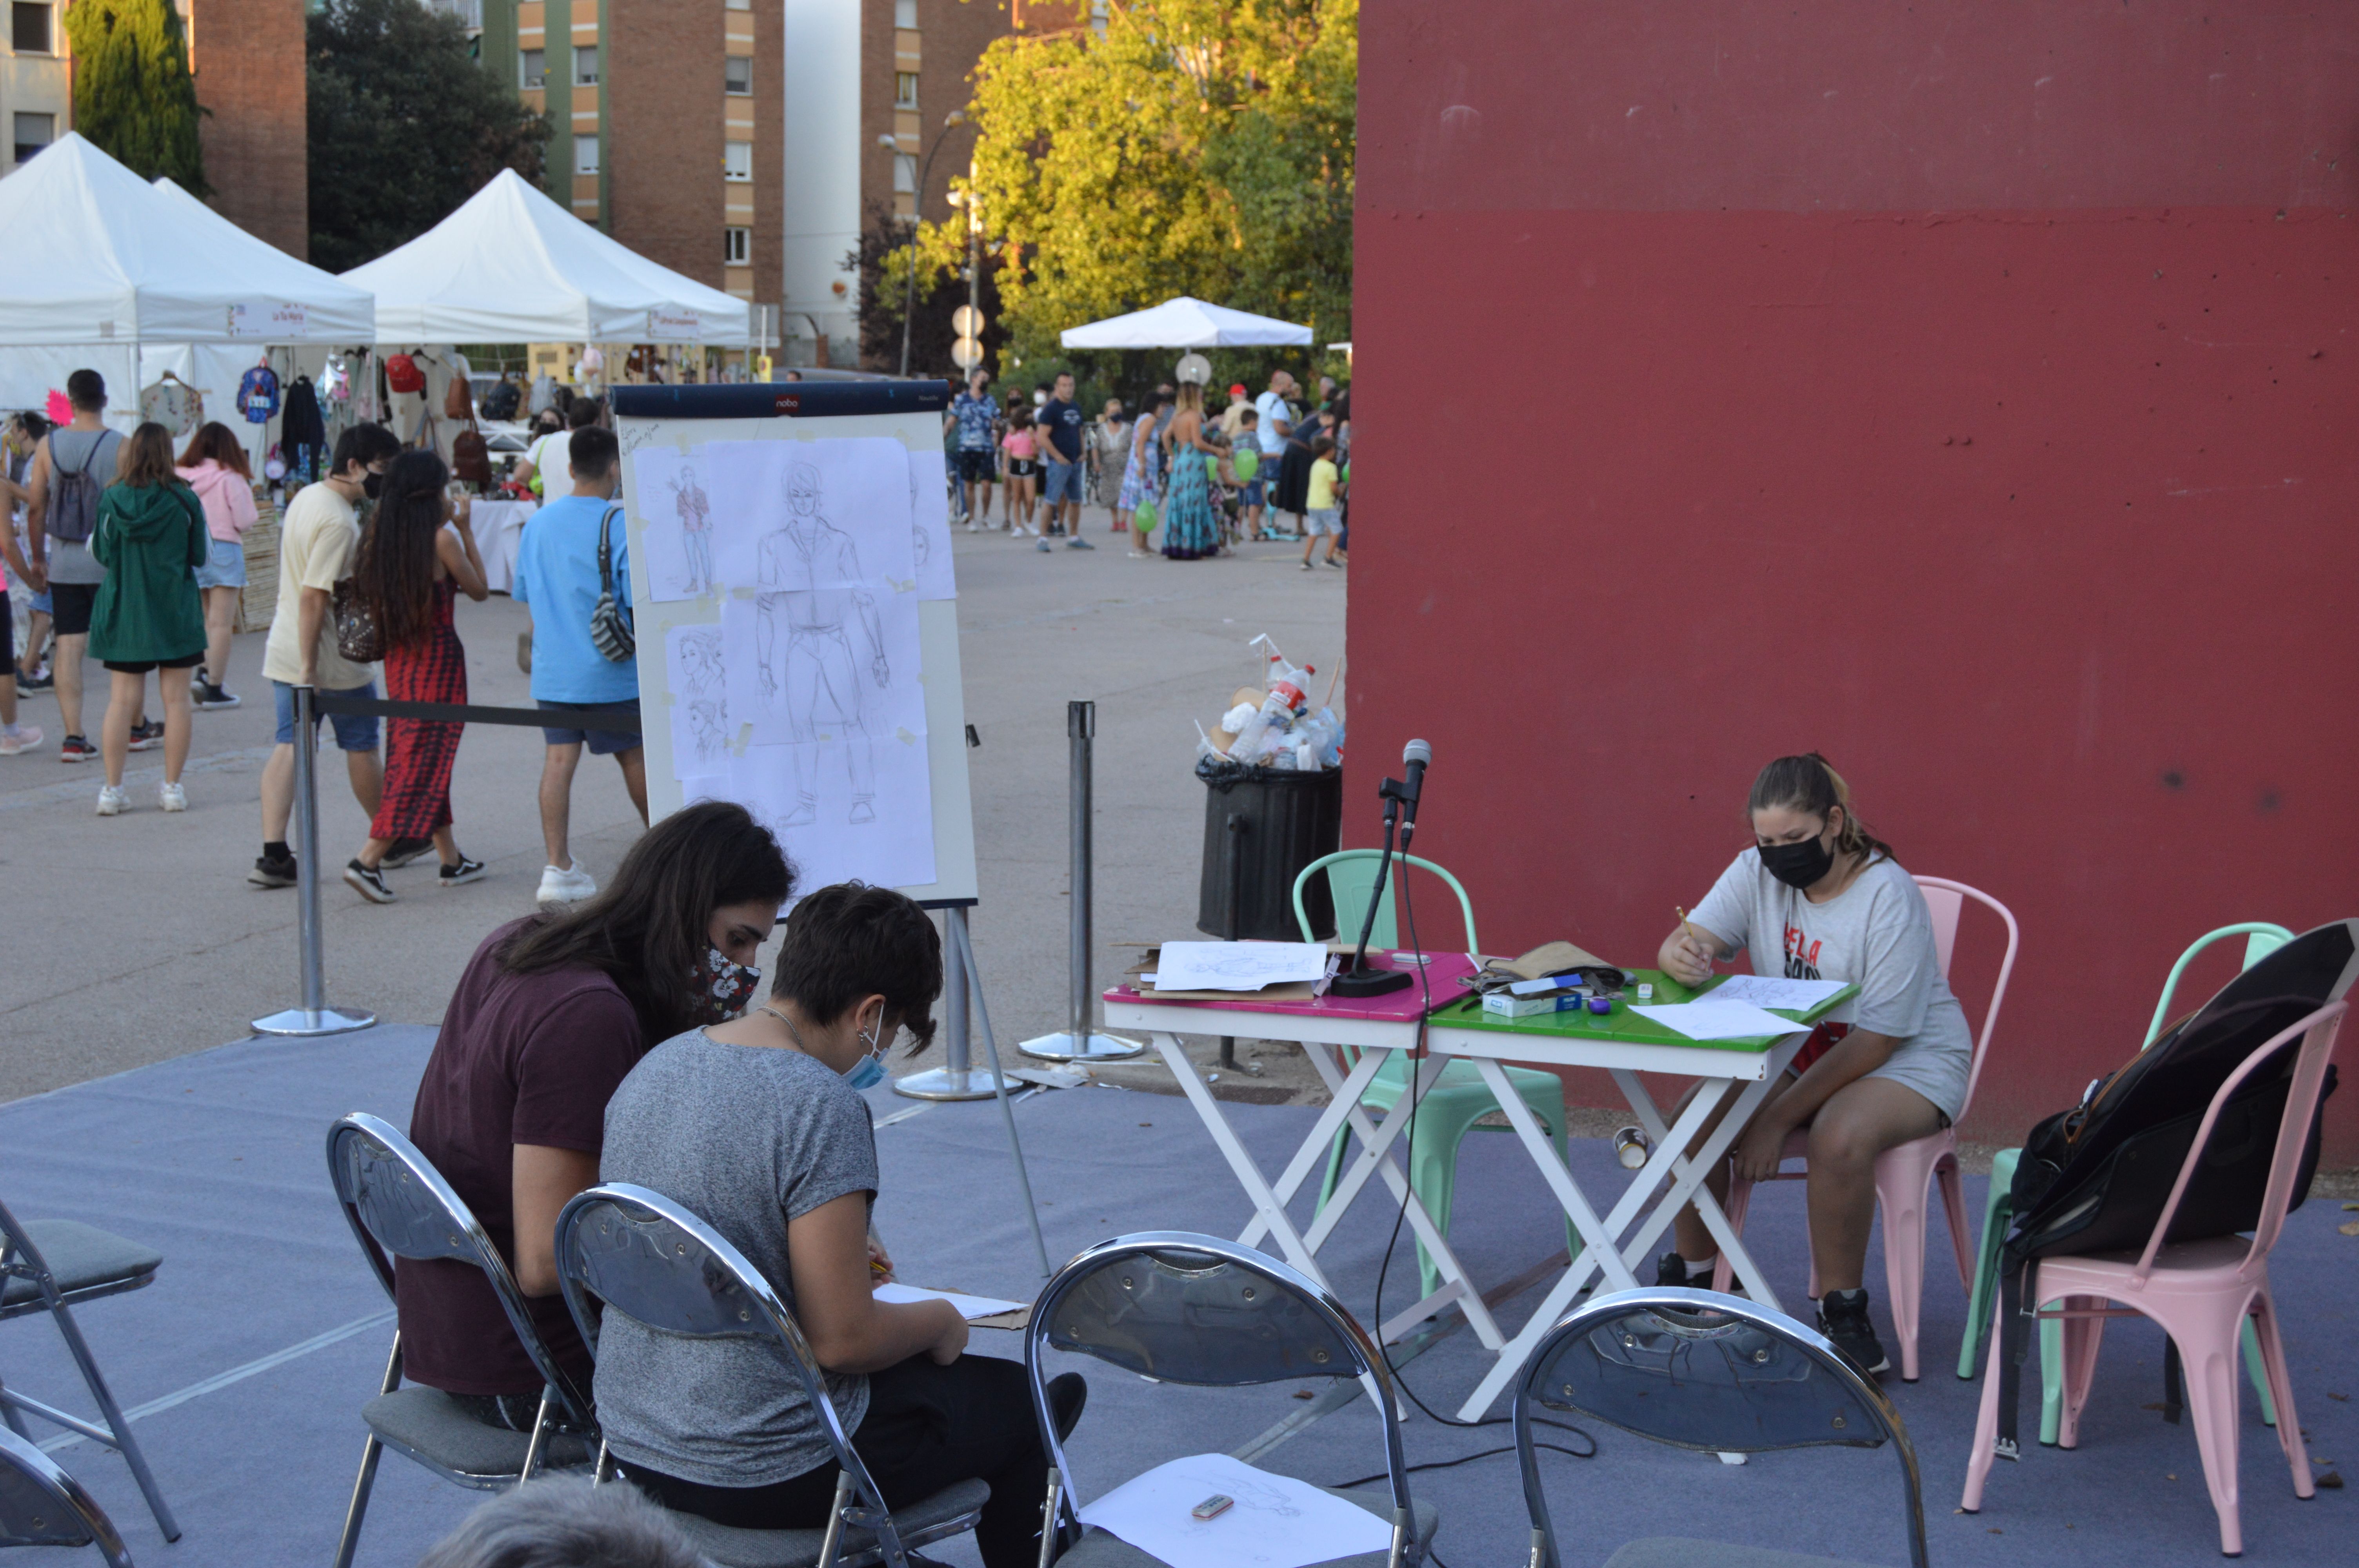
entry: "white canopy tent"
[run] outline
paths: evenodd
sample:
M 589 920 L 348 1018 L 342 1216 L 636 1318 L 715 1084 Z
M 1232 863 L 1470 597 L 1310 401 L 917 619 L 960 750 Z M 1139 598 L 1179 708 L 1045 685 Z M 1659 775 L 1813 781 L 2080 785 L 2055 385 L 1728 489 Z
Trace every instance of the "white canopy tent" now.
M 342 276 L 343 281 L 375 296 L 375 341 L 381 345 L 477 342 L 649 343 L 687 342 L 741 347 L 750 341 L 749 304 L 649 261 L 570 213 L 511 170 L 503 170 L 435 228 L 383 256 Z
M 158 190 L 77 134 L 68 134 L 0 183 L 0 407 L 39 409 L 75 367 L 95 368 L 108 380 L 112 422 L 135 423 L 146 355 L 202 346 L 237 361 L 258 358 L 265 346 L 366 342 L 372 335 L 373 302 L 366 292 L 286 254 L 213 212 L 176 187 Z M 225 401 L 211 416 L 235 418 Z
M 1085 350 L 1225 348 L 1310 345 L 1313 336 L 1310 328 L 1222 307 L 1185 296 L 1169 299 L 1159 306 L 1068 330 L 1060 334 L 1062 347 Z

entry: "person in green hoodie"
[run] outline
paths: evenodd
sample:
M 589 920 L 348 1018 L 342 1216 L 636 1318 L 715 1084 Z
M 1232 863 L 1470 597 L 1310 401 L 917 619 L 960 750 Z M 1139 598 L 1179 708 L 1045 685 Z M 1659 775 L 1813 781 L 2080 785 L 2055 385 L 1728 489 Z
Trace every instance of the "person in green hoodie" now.
M 119 815 L 126 804 L 122 780 L 132 723 L 141 706 L 149 671 L 184 672 L 201 664 L 208 644 L 201 596 L 193 573 L 210 557 L 210 535 L 200 500 L 176 472 L 169 435 L 164 425 L 145 422 L 122 444 L 115 482 L 103 492 L 89 548 L 106 572 L 93 605 L 88 648 L 112 673 L 111 698 L 101 740 L 106 779 L 97 804 L 98 816 Z M 159 677 L 165 712 L 165 777 L 159 804 L 168 812 L 186 811 L 188 803 L 179 778 L 190 746 L 192 720 L 190 690 L 185 676 Z

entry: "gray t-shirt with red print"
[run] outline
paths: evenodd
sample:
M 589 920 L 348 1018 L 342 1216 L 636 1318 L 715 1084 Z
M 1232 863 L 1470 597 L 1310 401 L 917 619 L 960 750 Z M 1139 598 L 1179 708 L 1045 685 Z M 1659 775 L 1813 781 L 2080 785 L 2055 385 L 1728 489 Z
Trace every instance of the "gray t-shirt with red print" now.
M 1846 981 L 1860 986 L 1854 1027 L 1891 1036 L 1898 1042 L 1890 1058 L 1871 1075 L 1914 1088 L 1954 1123 L 1965 1101 L 1973 1046 L 1965 1015 L 1943 977 L 1925 897 L 1908 874 L 1889 859 L 1876 860 L 1837 897 L 1815 904 L 1763 869 L 1757 849 L 1747 848 L 1727 869 L 1689 918 L 1732 947 L 1747 949 L 1755 974 Z

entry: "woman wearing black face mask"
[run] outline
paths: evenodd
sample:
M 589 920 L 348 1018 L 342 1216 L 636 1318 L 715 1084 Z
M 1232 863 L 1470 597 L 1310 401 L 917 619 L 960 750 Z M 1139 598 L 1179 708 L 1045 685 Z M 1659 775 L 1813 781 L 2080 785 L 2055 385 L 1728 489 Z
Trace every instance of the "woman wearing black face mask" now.
M 1662 942 L 1661 968 L 1690 986 L 1711 976 L 1712 964 L 1747 949 L 1755 974 L 1846 981 L 1861 987 L 1853 1024 L 1821 1026 L 1734 1145 L 1729 1165 L 1750 1181 L 1772 1176 L 1790 1132 L 1809 1129 L 1808 1199 L 1813 1258 L 1821 1289 L 1821 1329 L 1870 1374 L 1888 1365 L 1869 1317 L 1861 1277 L 1875 1206 L 1874 1162 L 1881 1152 L 1947 1127 L 1964 1101 L 1973 1043 L 1963 1013 L 1941 973 L 1929 911 L 1916 883 L 1859 821 L 1842 777 L 1817 752 L 1777 759 L 1759 773 L 1748 804 L 1755 845 L 1740 854 L 1690 915 Z M 1658 1282 L 1678 1285 L 1709 1281 L 1717 1246 L 1691 1206 L 1679 1216 L 1676 1249 L 1658 1263 Z M 1707 1180 L 1715 1197 L 1725 1195 L 1730 1169 L 1720 1167 Z
M 667 816 L 632 846 L 608 886 L 585 903 L 502 925 L 481 944 L 459 981 L 417 1094 L 409 1136 L 472 1208 L 506 1260 L 550 1353 L 587 1387 L 591 1364 L 560 1296 L 554 1259 L 554 1225 L 564 1202 L 597 1181 L 607 1103 L 628 1073 L 658 1041 L 737 1015 L 756 996 L 760 973 L 753 965 L 793 886 L 793 872 L 770 833 L 737 805 L 705 801 Z M 531 1428 L 542 1383 L 479 1270 L 454 1261 L 401 1260 L 396 1275 L 406 1371 L 412 1379 L 448 1391 L 481 1421 L 521 1431 Z

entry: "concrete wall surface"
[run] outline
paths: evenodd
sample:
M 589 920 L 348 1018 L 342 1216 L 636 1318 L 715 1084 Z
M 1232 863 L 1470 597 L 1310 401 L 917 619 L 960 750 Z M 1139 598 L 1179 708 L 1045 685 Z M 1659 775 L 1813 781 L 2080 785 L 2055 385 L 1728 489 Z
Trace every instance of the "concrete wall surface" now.
M 2358 306 L 2353 160 L 2359 138 L 2359 8 L 2142 3 L 1569 6 L 1540 0 L 1365 1 L 1361 66 L 1354 523 L 1350 842 L 1374 842 L 1375 777 L 1412 733 L 1436 746 L 1419 848 L 1468 881 L 1492 952 L 1561 935 L 1637 964 L 1748 839 L 1741 810 L 1753 773 L 1777 753 L 1823 750 L 1908 871 L 1974 883 L 2015 911 L 2025 944 L 1968 1133 L 2007 1140 L 2134 1054 L 2172 958 L 2215 925 L 2264 918 L 2299 928 L 2359 912 L 2359 816 L 2347 804 L 2358 703 Z M 1973 1016 L 1995 967 L 1995 930 L 1968 919 L 1955 978 Z M 2359 1162 L 2359 1093 L 2329 1107 L 2329 1161 Z M 2187 1007 L 2228 975 L 2225 957 L 2190 975 Z

